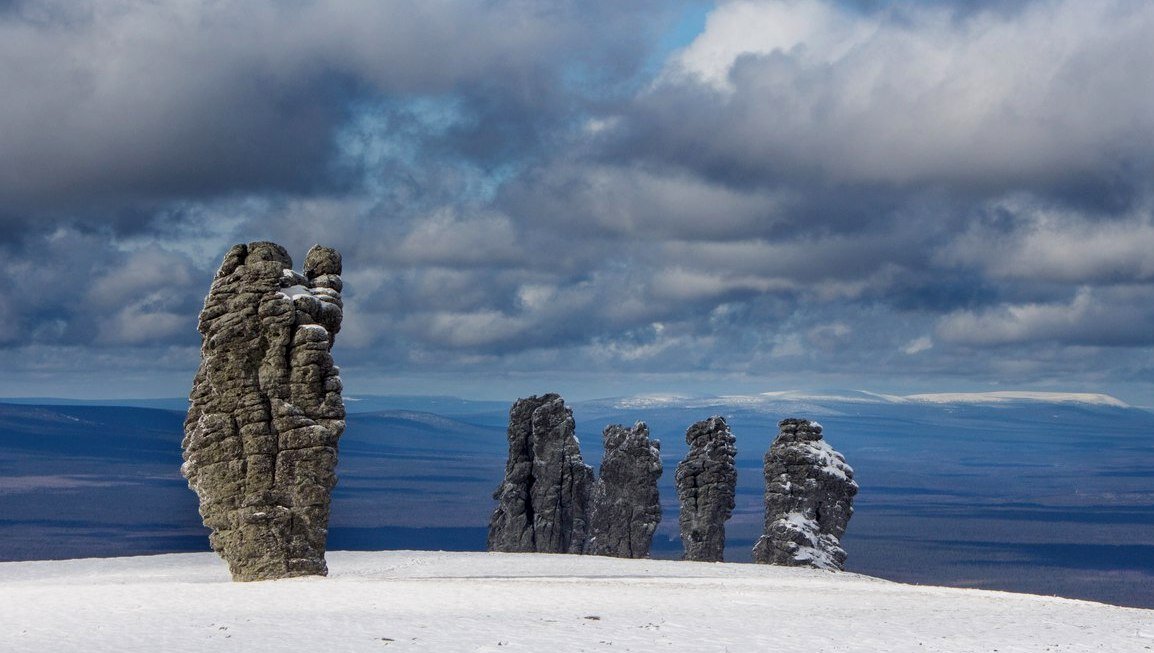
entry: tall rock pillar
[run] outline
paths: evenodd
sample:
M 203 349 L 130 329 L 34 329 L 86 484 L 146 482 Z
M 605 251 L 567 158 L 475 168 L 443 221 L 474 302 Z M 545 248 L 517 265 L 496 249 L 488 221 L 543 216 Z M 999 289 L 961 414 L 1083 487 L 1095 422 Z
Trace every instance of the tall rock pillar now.
M 509 449 L 505 477 L 493 495 L 498 504 L 491 518 L 487 550 L 507 552 L 583 553 L 588 532 L 588 506 L 593 477 L 592 468 L 584 464 L 574 430 L 572 411 L 556 393 L 517 400 L 511 408 L 508 430 Z
M 723 561 L 725 541 L 725 523 L 730 517 L 735 506 L 736 481 L 735 440 L 723 417 L 715 416 L 694 424 L 687 430 L 686 441 L 690 448 L 685 458 L 677 467 L 675 479 L 680 505 L 679 523 L 686 560 L 716 562 Z
M 620 425 L 607 426 L 603 433 L 604 452 L 599 475 L 593 490 L 590 536 L 587 553 L 622 558 L 648 558 L 654 532 L 661 520 L 661 508 L 657 482 L 663 470 L 660 454 L 660 442 L 649 438 L 649 430 L 644 422 L 637 422 L 632 430 Z
M 755 562 L 791 566 L 805 566 L 834 570 L 843 570 L 846 554 L 840 543 L 853 512 L 852 502 L 859 488 L 844 457 L 822 439 L 822 427 L 815 422 L 802 419 L 784 419 L 779 424 L 779 433 L 764 457 L 765 493 L 765 520 L 764 533 L 755 544 L 753 558 Z
M 203 523 L 211 529 L 210 545 L 228 564 L 234 580 L 243 581 L 326 574 L 325 551 L 331 493 L 336 481 L 337 442 L 345 427 L 341 379 L 329 351 L 342 320 L 341 256 L 333 249 L 317 246 L 307 253 L 303 275 L 292 270 L 292 261 L 283 247 L 266 241 L 233 246 L 226 254 L 205 301 L 198 328 L 202 335 L 201 364 L 195 376 L 184 431 L 182 472 L 198 496 Z

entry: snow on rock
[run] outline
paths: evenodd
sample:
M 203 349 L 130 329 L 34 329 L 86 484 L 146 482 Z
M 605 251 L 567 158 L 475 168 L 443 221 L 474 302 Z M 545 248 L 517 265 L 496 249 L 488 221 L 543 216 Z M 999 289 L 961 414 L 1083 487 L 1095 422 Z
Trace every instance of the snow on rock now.
M 779 433 L 764 457 L 765 497 L 765 532 L 755 544 L 753 554 L 754 562 L 792 566 L 809 566 L 822 569 L 839 570 L 843 568 L 847 553 L 839 545 L 853 512 L 852 503 L 859 487 L 853 479 L 853 471 L 842 455 L 822 439 L 822 426 L 814 421 L 799 419 L 784 419 L 779 424 Z
M 9 653 L 54 653 L 58 651 L 204 653 L 220 651 L 463 652 L 691 651 L 705 653 L 771 651 L 871 653 L 881 651 L 959 653 L 981 651 L 1142 653 L 1154 648 L 1154 612 L 1074 600 L 976 590 L 903 585 L 848 573 L 833 574 L 814 569 L 558 555 L 390 551 L 329 553 L 330 577 L 230 584 L 227 571 L 212 554 L 180 554 L 145 557 L 0 564 L 0 650 Z

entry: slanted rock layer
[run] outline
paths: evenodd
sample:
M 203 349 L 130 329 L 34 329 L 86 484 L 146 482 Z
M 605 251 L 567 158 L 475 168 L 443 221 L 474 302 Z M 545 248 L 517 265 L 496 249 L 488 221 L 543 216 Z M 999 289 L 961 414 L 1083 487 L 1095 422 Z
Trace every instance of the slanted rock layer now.
M 234 580 L 243 581 L 326 574 L 325 551 L 331 492 L 336 482 L 337 442 L 345 427 L 341 379 L 329 351 L 342 320 L 341 256 L 333 249 L 317 246 L 307 253 L 303 275 L 293 271 L 291 258 L 283 247 L 266 241 L 233 246 L 226 254 L 205 301 L 198 328 L 202 336 L 202 362 L 195 376 L 185 425 L 183 474 L 200 499 L 200 515 L 211 530 L 210 544 L 228 564 Z
M 511 408 L 508 429 L 509 450 L 505 478 L 494 494 L 498 505 L 491 518 L 488 540 L 488 550 L 506 552 L 583 553 L 588 533 L 588 507 L 593 479 L 592 468 L 584 464 L 574 430 L 572 412 L 557 393 L 518 399 Z
M 593 491 L 590 536 L 586 552 L 591 554 L 627 558 L 648 558 L 654 532 L 661 520 L 661 507 L 657 483 L 663 469 L 660 453 L 660 441 L 649 439 L 649 430 L 644 422 L 637 422 L 632 429 L 619 425 L 606 426 L 603 433 L 604 453 L 597 480 Z
M 715 416 L 694 424 L 687 430 L 686 441 L 690 448 L 685 458 L 677 467 L 675 479 L 680 505 L 679 523 L 686 560 L 717 562 L 723 560 L 725 541 L 725 523 L 730 517 L 735 506 L 736 479 L 735 440 L 723 417 Z
M 755 545 L 753 552 L 754 561 L 760 563 L 838 570 L 843 569 L 847 554 L 839 545 L 853 511 L 852 501 L 858 490 L 851 467 L 846 464 L 844 457 L 823 440 L 821 425 L 802 419 L 784 419 L 779 424 L 779 434 L 765 455 L 765 520 L 764 533 Z

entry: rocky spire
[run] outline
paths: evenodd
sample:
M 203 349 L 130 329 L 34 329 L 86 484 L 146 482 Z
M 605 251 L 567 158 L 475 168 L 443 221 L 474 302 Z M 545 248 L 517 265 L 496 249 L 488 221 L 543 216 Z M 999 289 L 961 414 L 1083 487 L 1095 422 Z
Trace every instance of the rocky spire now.
M 557 393 L 517 400 L 511 408 L 508 430 L 509 450 L 505 478 L 493 495 L 499 503 L 491 518 L 488 540 L 489 551 L 517 552 L 583 553 L 587 534 L 587 512 L 593 476 L 592 468 L 584 464 L 574 429 L 572 412 Z
M 624 558 L 644 558 L 648 556 L 654 533 L 661 519 L 661 508 L 657 482 L 663 470 L 660 454 L 660 441 L 649 439 L 649 430 L 644 422 L 637 422 L 632 430 L 620 425 L 608 425 L 603 432 L 604 453 L 598 478 L 593 491 L 591 525 L 587 553 Z
M 333 249 L 317 246 L 307 252 L 304 275 L 293 271 L 291 259 L 284 248 L 268 241 L 233 246 L 225 256 L 201 311 L 198 328 L 202 336 L 201 363 L 195 377 L 185 424 L 183 473 L 200 500 L 200 515 L 211 532 L 210 544 L 228 564 L 234 580 L 246 581 L 328 573 L 324 558 L 331 492 L 336 482 L 337 442 L 345 427 L 341 379 L 329 353 L 342 319 L 341 256 Z
M 715 416 L 694 424 L 687 430 L 686 441 L 690 448 L 685 458 L 677 467 L 675 480 L 681 507 L 679 522 L 686 560 L 717 562 L 723 560 L 725 541 L 725 523 L 730 517 L 734 508 L 736 487 L 735 440 L 723 417 Z
M 843 456 L 822 439 L 822 427 L 815 422 L 801 419 L 784 419 L 779 424 L 780 432 L 765 455 L 765 530 L 753 549 L 754 562 L 839 570 L 843 568 L 847 554 L 839 545 L 853 511 L 852 503 L 858 489 L 851 466 L 847 465 Z

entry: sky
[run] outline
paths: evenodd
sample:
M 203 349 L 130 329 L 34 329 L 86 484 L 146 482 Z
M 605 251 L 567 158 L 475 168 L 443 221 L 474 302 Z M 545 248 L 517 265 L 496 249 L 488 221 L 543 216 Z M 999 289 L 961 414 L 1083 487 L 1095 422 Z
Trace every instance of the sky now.
M 555 390 L 576 398 L 664 392 L 723 394 L 829 387 L 903 393 L 1009 390 L 1104 392 L 1143 407 L 1154 405 L 1154 7 L 1143 0 L 938 0 L 918 2 L 807 0 L 328 0 L 0 0 L 0 396 L 133 397 L 186 395 L 199 360 L 197 315 L 222 255 L 233 243 L 267 239 L 286 245 L 298 265 L 315 242 L 338 248 L 344 256 L 345 321 L 333 352 L 349 394 L 440 394 L 496 400 Z

